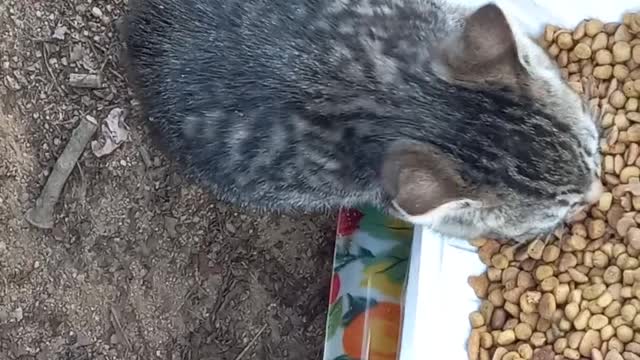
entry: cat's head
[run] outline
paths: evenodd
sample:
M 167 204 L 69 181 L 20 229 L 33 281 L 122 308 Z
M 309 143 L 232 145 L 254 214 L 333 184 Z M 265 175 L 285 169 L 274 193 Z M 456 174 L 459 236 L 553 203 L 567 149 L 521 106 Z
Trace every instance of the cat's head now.
M 558 68 L 545 51 L 509 20 L 496 5 L 489 4 L 469 14 L 459 32 L 443 42 L 433 61 L 433 71 L 452 89 L 451 94 L 466 94 L 474 119 L 467 119 L 458 139 L 442 140 L 446 144 L 399 143 L 390 149 L 384 162 L 382 174 L 385 189 L 392 196 L 394 207 L 410 222 L 427 225 L 445 234 L 468 238 L 486 236 L 519 240 L 526 240 L 551 231 L 573 214 L 598 200 L 603 190 L 600 178 L 599 128 L 587 104 L 563 79 Z

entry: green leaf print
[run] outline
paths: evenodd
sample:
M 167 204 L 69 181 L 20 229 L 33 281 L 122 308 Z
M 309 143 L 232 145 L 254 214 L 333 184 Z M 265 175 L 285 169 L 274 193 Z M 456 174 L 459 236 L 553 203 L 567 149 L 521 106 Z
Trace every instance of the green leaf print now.
M 353 359 L 350 357 L 346 355 L 341 355 L 339 356 L 334 358 L 333 360 L 360 360 L 358 359 Z
M 388 251 L 381 254 L 377 257 L 363 261 L 365 265 L 363 273 L 364 276 L 360 284 L 363 287 L 367 287 L 376 289 L 386 295 L 397 298 L 401 297 L 408 269 L 410 246 L 410 243 L 401 243 Z
M 407 260 L 410 256 L 411 249 L 409 244 L 399 244 L 391 249 L 386 255 L 395 258 L 399 260 Z
M 330 306 L 328 319 L 327 334 L 329 340 L 334 336 L 338 329 L 341 324 L 343 309 L 343 296 L 337 299 L 335 303 Z
M 376 257 L 371 251 L 363 247 L 358 247 L 358 255 L 354 255 L 350 253 L 346 253 L 336 254 L 334 262 L 334 272 L 338 272 L 351 263 L 355 261 L 362 261 L 365 265 L 371 262 L 372 260 L 375 261 Z
M 363 247 L 360 247 L 359 250 L 359 257 L 362 258 L 374 258 L 375 256 L 371 251 Z
M 347 326 L 359 315 L 364 312 L 369 308 L 376 305 L 378 303 L 375 299 L 363 297 L 355 297 L 350 294 L 346 294 L 347 306 L 348 306 L 347 311 L 342 318 L 342 323 L 343 327 Z
M 407 271 L 408 259 L 402 260 L 397 260 L 383 271 L 388 278 L 393 282 L 397 284 L 404 284 Z
M 360 209 L 364 216 L 360 222 L 360 230 L 365 232 L 375 237 L 399 241 L 411 241 L 413 237 L 413 229 L 412 225 L 384 214 L 383 212 L 373 207 L 364 207 Z

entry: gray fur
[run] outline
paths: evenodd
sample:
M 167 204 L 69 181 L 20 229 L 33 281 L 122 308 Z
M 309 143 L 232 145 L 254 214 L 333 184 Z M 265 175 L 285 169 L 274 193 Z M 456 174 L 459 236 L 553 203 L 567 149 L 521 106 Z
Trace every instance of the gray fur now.
M 414 223 L 424 223 L 446 234 L 465 237 L 494 236 L 525 239 L 558 226 L 569 212 L 584 203 L 584 196 L 599 173 L 598 133 L 580 98 L 565 84 L 544 51 L 510 24 L 518 55 L 515 63 L 506 57 L 503 65 L 485 66 L 487 72 L 461 71 L 471 58 L 461 47 L 467 17 L 473 10 L 448 7 L 435 0 L 132 0 L 126 35 L 131 75 L 152 127 L 158 131 L 172 156 L 223 200 L 273 211 L 319 211 L 368 203 L 398 212 Z

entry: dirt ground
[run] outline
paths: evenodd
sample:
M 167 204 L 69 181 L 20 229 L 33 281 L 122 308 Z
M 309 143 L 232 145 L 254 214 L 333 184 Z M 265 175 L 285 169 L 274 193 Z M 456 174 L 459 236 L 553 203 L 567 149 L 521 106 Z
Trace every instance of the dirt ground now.
M 297 218 L 251 214 L 219 202 L 177 173 L 174 165 L 157 150 L 138 116 L 120 65 L 121 48 L 115 28 L 127 5 L 127 0 L 0 0 L 0 359 L 168 359 L 321 359 L 333 243 L 334 219 L 328 216 Z M 56 210 L 55 227 L 51 230 L 38 230 L 25 223 L 24 212 L 34 204 L 55 162 L 81 118 L 88 115 L 102 121 L 115 106 L 129 111 L 126 121 L 131 130 L 130 140 L 109 155 L 97 158 L 88 147 L 70 176 Z M 98 89 L 75 88 L 68 84 L 71 73 L 102 75 L 104 84 Z

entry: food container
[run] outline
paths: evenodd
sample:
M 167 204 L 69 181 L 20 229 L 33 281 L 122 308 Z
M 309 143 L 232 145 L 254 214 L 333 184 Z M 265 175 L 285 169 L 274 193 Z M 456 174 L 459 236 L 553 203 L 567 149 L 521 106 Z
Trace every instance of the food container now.
M 339 212 L 336 246 L 327 322 L 324 360 L 408 360 L 432 358 L 456 360 L 466 359 L 466 343 L 470 328 L 467 315 L 476 310 L 479 303 L 467 281 L 468 276 L 483 273 L 484 267 L 473 248 L 467 241 L 444 238 L 419 225 L 414 228 L 411 224 L 383 215 L 374 208 L 363 208 L 358 210 L 343 210 Z
M 325 360 L 394 360 L 398 359 L 402 322 L 402 303 L 414 229 L 410 224 L 384 216 L 374 208 L 363 208 L 358 210 L 342 210 L 339 214 L 335 254 L 326 331 Z

